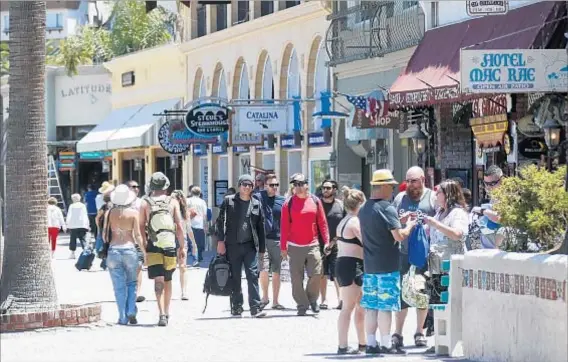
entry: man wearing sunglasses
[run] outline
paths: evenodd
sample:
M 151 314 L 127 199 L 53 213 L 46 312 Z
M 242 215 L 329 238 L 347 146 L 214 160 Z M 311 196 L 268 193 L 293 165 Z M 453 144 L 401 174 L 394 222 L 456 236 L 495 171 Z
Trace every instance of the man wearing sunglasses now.
M 272 309 L 283 310 L 284 308 L 279 302 L 281 264 L 280 239 L 280 224 L 282 207 L 285 201 L 284 197 L 279 195 L 279 183 L 276 174 L 268 174 L 265 179 L 265 188 L 257 194 L 262 203 L 265 219 L 266 245 L 266 252 L 261 260 L 259 257 L 260 277 L 260 283 L 262 291 L 262 295 L 261 308 L 264 309 L 270 302 L 268 295 L 269 279 L 269 269 L 272 274 L 272 294 L 273 300 L 272 305 Z
M 319 245 L 320 237 L 325 248 L 329 243 L 329 233 L 322 202 L 315 195 L 311 195 L 308 190 L 308 181 L 304 175 L 299 173 L 292 176 L 290 182 L 294 187 L 294 194 L 283 205 L 281 215 L 281 252 L 284 259 L 290 258 L 290 272 L 293 298 L 296 302 L 299 316 L 305 316 L 309 307 L 315 313 L 319 313 L 318 299 L 322 273 L 322 257 Z M 304 275 L 304 270 L 307 270 L 308 280 L 305 290 L 303 285 Z
M 252 196 L 255 181 L 251 175 L 246 174 L 239 177 L 238 183 L 239 189 L 235 195 L 226 196 L 221 206 L 217 221 L 217 234 L 218 238 L 217 251 L 221 256 L 226 254 L 231 266 L 231 281 L 233 288 L 231 298 L 231 314 L 238 318 L 243 312 L 243 295 L 241 287 L 242 270 L 244 265 L 248 288 L 248 298 L 250 311 L 252 318 L 259 318 L 267 315 L 262 311 L 259 291 L 258 268 L 258 259 L 263 259 L 265 251 L 265 237 L 264 214 L 260 200 Z
M 492 210 L 493 201 L 491 198 L 491 192 L 500 186 L 503 176 L 503 171 L 497 165 L 493 165 L 488 167 L 484 174 L 484 187 L 490 199 L 488 203 L 483 204 L 479 207 L 473 207 L 471 212 L 480 216 L 479 224 L 481 228 L 481 234 L 480 238 L 482 247 L 488 249 L 493 249 L 498 248 L 504 238 L 498 231 L 500 227 L 500 217 L 498 213 Z

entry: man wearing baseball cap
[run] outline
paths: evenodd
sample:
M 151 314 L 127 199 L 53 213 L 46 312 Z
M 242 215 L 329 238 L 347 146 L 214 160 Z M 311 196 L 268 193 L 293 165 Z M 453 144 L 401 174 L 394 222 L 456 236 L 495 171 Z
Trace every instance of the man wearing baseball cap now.
M 366 310 L 365 321 L 367 340 L 366 354 L 373 354 L 387 353 L 392 354 L 405 354 L 397 343 L 393 343 L 390 333 L 393 313 L 401 310 L 400 295 L 401 291 L 400 280 L 400 243 L 409 235 L 415 224 L 416 220 L 409 220 L 403 230 L 395 207 L 391 205 L 390 199 L 398 183 L 394 178 L 390 170 L 381 169 L 374 172 L 371 183 L 371 196 L 361 208 L 358 215 L 361 227 L 364 250 L 364 263 L 363 294 L 360 305 Z M 376 333 L 378 325 L 380 333 L 380 338 L 377 342 Z

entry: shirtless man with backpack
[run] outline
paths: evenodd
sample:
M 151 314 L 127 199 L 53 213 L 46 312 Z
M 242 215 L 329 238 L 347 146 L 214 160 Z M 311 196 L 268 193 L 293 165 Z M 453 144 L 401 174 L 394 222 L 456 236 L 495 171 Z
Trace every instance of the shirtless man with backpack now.
M 154 280 L 156 297 L 159 311 L 159 317 L 158 326 L 167 326 L 169 319 L 169 310 L 172 294 L 172 277 L 179 259 L 185 263 L 185 248 L 184 221 L 181 216 L 179 202 L 167 195 L 167 190 L 170 185 L 169 179 L 162 172 L 157 172 L 152 175 L 147 187 L 152 195 L 144 197 L 140 210 L 140 227 L 144 246 L 147 252 L 148 277 Z M 176 237 L 180 244 L 176 246 Z

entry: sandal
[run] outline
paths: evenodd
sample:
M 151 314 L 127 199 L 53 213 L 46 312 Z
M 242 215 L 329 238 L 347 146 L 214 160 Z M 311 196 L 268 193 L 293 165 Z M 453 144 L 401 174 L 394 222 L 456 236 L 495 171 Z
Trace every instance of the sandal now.
M 285 307 L 283 305 L 279 304 L 274 304 L 272 307 L 272 309 L 279 310 L 285 310 Z
M 270 302 L 269 300 L 265 302 L 263 301 L 261 301 L 259 305 L 259 310 L 261 311 L 265 309 L 263 308 L 267 308 L 266 307 Z
M 421 333 L 416 333 L 414 336 L 415 346 L 418 347 L 426 347 L 427 345 L 427 340 L 425 336 Z
M 328 305 L 324 303 L 320 304 L 320 309 L 322 310 L 326 310 L 328 309 Z

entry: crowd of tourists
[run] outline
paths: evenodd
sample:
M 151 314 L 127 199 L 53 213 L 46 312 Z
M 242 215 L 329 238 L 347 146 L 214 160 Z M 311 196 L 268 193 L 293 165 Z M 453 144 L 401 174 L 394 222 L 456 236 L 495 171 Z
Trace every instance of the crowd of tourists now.
M 256 177 L 246 174 L 239 177 L 237 187 L 225 196 L 213 228 L 217 238 L 216 252 L 230 263 L 231 316 L 242 316 L 244 303 L 241 282 L 243 269 L 247 280 L 249 313 L 254 318 L 266 317 L 268 310 L 285 310 L 279 299 L 281 269 L 284 262 L 289 265 L 292 293 L 298 317 L 330 308 L 327 301 L 327 281 L 332 280 L 338 297 L 338 354 L 405 354 L 402 332 L 409 307 L 416 308 L 417 327 L 412 344 L 424 348 L 434 328 L 427 304 L 439 304 L 442 291 L 442 261 L 473 248 L 497 248 L 502 238 L 499 234 L 499 215 L 491 210 L 492 201 L 479 207 L 471 207 L 466 200 L 468 195 L 460 180 L 445 180 L 432 189 L 426 187 L 426 179 L 422 168 L 413 167 L 408 170 L 402 186 L 387 169 L 374 171 L 368 199 L 362 191 L 339 185 L 335 180 L 326 180 L 319 186 L 317 195 L 310 193 L 310 181 L 302 174 L 293 174 L 287 197 L 281 196 L 279 178 L 273 174 Z M 83 246 L 86 233 L 94 227 L 103 247 L 101 253 L 110 272 L 119 313 L 119 324 L 136 324 L 136 306 L 143 268 L 147 266 L 148 277 L 153 280 L 159 312 L 158 326 L 168 325 L 173 272 L 179 267 L 183 299 L 187 299 L 184 276 L 191 253 L 198 262 L 202 257 L 205 241 L 204 222 L 207 218 L 207 206 L 201 198 L 200 188 L 192 187 L 189 199 L 178 189 L 168 195 L 169 179 L 157 171 L 146 184 L 145 197 L 138 198 L 139 184 L 133 181 L 115 187 L 104 183 L 100 190 L 101 204 L 93 221 L 79 195 L 74 195 L 65 220 L 53 199 L 48 202 L 50 238 L 61 228 L 69 229 L 71 234 L 70 250 L 74 253 L 78 239 Z M 488 194 L 500 184 L 504 173 L 493 165 L 485 173 L 484 184 Z M 423 263 L 415 263 L 416 235 L 425 235 L 427 254 Z M 357 347 L 349 347 L 347 334 L 353 318 L 358 340 Z M 473 220 L 482 220 L 482 232 L 473 237 L 470 232 Z

